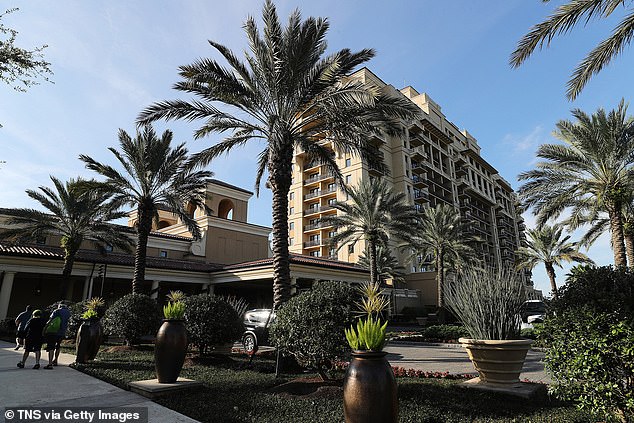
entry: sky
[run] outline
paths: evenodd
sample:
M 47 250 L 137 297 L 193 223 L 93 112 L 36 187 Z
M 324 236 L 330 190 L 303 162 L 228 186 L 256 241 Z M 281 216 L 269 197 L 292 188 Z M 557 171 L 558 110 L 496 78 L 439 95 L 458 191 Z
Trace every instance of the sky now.
M 171 88 L 178 79 L 178 67 L 204 57 L 221 58 L 206 41 L 213 40 L 232 48 L 239 56 L 248 46 L 241 26 L 248 16 L 260 17 L 263 1 L 247 0 L 151 0 L 92 2 L 80 0 L 0 0 L 0 9 L 21 8 L 2 20 L 5 25 L 19 31 L 16 44 L 27 49 L 47 43 L 45 57 L 52 65 L 54 84 L 45 82 L 22 93 L 0 84 L 0 161 L 0 207 L 37 207 L 24 190 L 51 185 L 49 174 L 64 180 L 79 176 L 94 177 L 77 158 L 84 153 L 102 162 L 113 163 L 114 158 L 107 148 L 118 146 L 117 132 L 120 128 L 134 135 L 136 115 L 152 102 L 183 97 Z M 601 107 L 610 110 L 623 98 L 629 102 L 634 96 L 631 72 L 634 66 L 634 52 L 629 49 L 591 81 L 574 103 L 565 98 L 565 85 L 576 64 L 609 32 L 623 15 L 591 23 L 554 40 L 550 48 L 535 53 L 521 68 L 512 70 L 507 61 L 517 42 L 532 26 L 545 18 L 560 1 L 545 3 L 538 0 L 440 0 L 334 0 L 311 1 L 288 0 L 275 2 L 283 22 L 296 7 L 305 16 L 328 17 L 331 26 L 327 37 L 330 52 L 342 49 L 374 48 L 378 54 L 366 65 L 383 80 L 399 89 L 409 85 L 433 98 L 451 122 L 468 131 L 478 140 L 482 154 L 514 188 L 518 188 L 517 174 L 534 167 L 538 145 L 557 141 L 550 134 L 559 120 L 571 118 L 570 109 L 579 108 L 591 114 Z M 210 166 L 216 178 L 253 191 L 256 158 L 263 145 L 253 144 L 214 161 Z M 219 135 L 193 141 L 196 122 L 156 122 L 157 131 L 172 129 L 175 142 L 185 142 L 192 153 L 219 141 Z M 271 194 L 263 188 L 259 197 L 250 199 L 248 222 L 267 226 L 271 224 Z M 599 264 L 611 264 L 613 260 L 608 238 L 604 235 L 587 253 Z M 549 293 L 549 283 L 541 266 L 534 270 L 535 287 Z M 558 284 L 562 284 L 568 267 L 558 271 Z M 532 228 L 535 219 L 526 212 L 527 225 Z

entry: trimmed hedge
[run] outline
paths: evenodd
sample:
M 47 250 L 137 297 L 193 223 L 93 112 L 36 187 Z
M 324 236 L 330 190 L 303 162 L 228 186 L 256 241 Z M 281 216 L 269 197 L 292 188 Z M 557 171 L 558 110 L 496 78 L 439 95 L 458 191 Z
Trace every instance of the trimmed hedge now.
M 350 351 L 344 332 L 354 321 L 352 311 L 355 299 L 354 289 L 344 282 L 318 282 L 311 290 L 300 294 L 290 299 L 277 313 L 277 318 L 270 331 L 272 344 L 279 348 L 283 353 L 293 355 L 300 365 L 317 369 L 322 378 L 326 378 L 323 368 L 332 366 L 333 361 L 346 355 Z
M 141 336 L 150 335 L 155 335 L 160 325 L 162 318 L 162 311 L 156 301 L 148 296 L 139 294 L 128 294 L 115 302 L 105 313 L 103 320 L 103 327 L 106 334 L 124 337 L 125 344 L 130 345 L 139 344 Z
M 241 317 L 232 306 L 224 299 L 218 296 L 206 294 L 193 295 L 182 300 L 185 304 L 185 319 L 187 323 L 187 329 L 190 342 L 197 347 L 201 355 L 206 354 L 211 346 L 232 342 L 238 340 L 241 336 L 244 330 Z

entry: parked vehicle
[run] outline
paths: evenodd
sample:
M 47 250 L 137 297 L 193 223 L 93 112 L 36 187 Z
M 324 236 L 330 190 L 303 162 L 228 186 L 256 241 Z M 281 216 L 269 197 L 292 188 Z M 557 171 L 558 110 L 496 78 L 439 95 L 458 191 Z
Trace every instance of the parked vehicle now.
M 523 329 L 534 328 L 533 324 L 538 323 L 543 323 L 545 311 L 545 305 L 543 301 L 539 300 L 528 300 L 523 304 L 522 311 L 522 321 L 521 328 Z
M 250 310 L 245 313 L 243 322 L 245 329 L 242 338 L 242 344 L 245 351 L 250 354 L 256 353 L 260 346 L 266 346 L 269 342 L 269 328 L 275 320 L 276 316 L 271 309 L 253 309 L 255 310 Z

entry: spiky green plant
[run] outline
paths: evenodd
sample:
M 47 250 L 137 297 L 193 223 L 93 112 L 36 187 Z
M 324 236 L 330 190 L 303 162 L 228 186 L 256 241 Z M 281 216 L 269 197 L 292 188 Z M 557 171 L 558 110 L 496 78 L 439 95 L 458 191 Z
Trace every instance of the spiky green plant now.
M 98 316 L 98 314 L 96 310 L 92 309 L 88 309 L 82 314 L 81 318 L 87 320 L 91 319 L 99 317 Z
M 182 320 L 184 316 L 185 312 L 185 303 L 180 301 L 170 302 L 163 307 L 163 311 L 165 319 L 174 320 Z
M 366 281 L 359 286 L 358 289 L 362 296 L 361 301 L 356 303 L 358 308 L 358 312 L 361 316 L 366 315 L 370 316 L 373 315 L 378 315 L 384 311 L 389 306 L 390 302 L 389 298 L 384 295 L 384 290 L 380 288 L 380 284 L 377 282 L 372 282 Z
M 168 301 L 173 303 L 181 301 L 186 297 L 185 293 L 179 290 L 172 290 L 167 294 L 166 298 L 167 296 Z
M 375 320 L 369 315 L 365 320 L 361 319 L 357 322 L 356 332 L 353 326 L 345 330 L 346 339 L 353 350 L 381 351 L 383 349 L 385 342 L 385 334 L 388 321 L 382 324 L 379 318 Z
M 92 310 L 96 311 L 99 308 L 105 306 L 105 304 L 104 300 L 100 297 L 94 297 L 87 301 L 86 305 L 86 309 L 88 310 Z

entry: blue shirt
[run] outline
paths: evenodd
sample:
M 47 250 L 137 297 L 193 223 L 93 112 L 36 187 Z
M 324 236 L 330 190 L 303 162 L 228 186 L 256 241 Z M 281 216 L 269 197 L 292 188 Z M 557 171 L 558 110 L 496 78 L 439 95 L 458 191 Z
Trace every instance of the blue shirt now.
M 65 336 L 68 324 L 69 319 L 71 314 L 69 308 L 59 308 L 55 310 L 50 316 L 49 320 L 55 318 L 53 317 L 59 316 L 61 320 L 60 324 L 60 328 L 57 333 L 57 336 Z
M 21 313 L 20 313 L 16 319 L 18 321 L 18 325 L 17 330 L 20 331 L 24 330 L 27 323 L 31 318 L 32 312 L 30 311 L 25 311 Z

